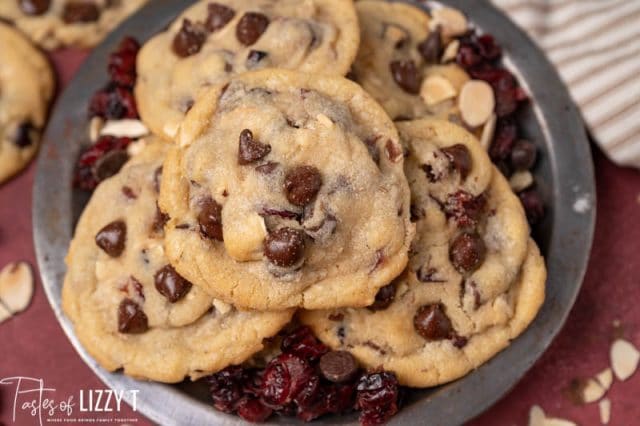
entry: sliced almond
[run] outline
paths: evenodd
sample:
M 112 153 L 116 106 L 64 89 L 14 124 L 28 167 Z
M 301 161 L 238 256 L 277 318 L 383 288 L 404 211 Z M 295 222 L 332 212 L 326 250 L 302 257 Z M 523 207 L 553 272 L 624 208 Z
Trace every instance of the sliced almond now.
M 509 183 L 512 190 L 517 193 L 529 187 L 533 184 L 534 180 L 532 174 L 528 171 L 518 171 L 513 174 L 509 179 Z
M 317 121 L 325 127 L 329 128 L 333 127 L 334 124 L 332 120 L 324 114 L 320 113 L 316 115 L 316 117 Z
M 217 312 L 218 312 L 223 315 L 229 312 L 233 309 L 233 306 L 222 301 L 217 299 L 213 299 L 213 305 Z
M 458 104 L 462 117 L 466 124 L 472 127 L 477 127 L 487 122 L 493 112 L 495 105 L 495 100 L 493 90 L 489 84 L 480 80 L 469 80 L 462 88 L 458 100 Z
M 529 421 L 528 426 L 544 426 L 546 418 L 545 419 L 545 414 L 541 407 L 537 405 L 531 407 L 529 414 Z
M 547 418 L 546 420 L 545 418 L 544 426 L 577 426 L 577 424 L 571 421 L 565 419 L 557 418 Z
M 143 138 L 134 141 L 127 146 L 127 152 L 129 156 L 129 157 L 133 157 L 143 151 L 143 150 L 147 145 L 147 139 Z
M 447 63 L 452 61 L 456 59 L 459 49 L 460 43 L 456 38 L 449 43 L 447 45 L 445 48 L 441 58 L 441 63 Z
M 597 401 L 603 397 L 606 391 L 600 384 L 597 380 L 593 379 L 588 379 L 585 385 L 582 390 L 581 400 L 585 403 L 591 403 Z
M 430 66 L 425 69 L 425 77 L 438 76 L 444 77 L 446 79 L 451 83 L 458 93 L 462 88 L 470 79 L 469 75 L 458 65 L 454 63 L 449 64 L 435 65 Z
M 599 409 L 600 419 L 601 423 L 605 425 L 609 423 L 610 419 L 611 411 L 611 403 L 609 399 L 607 398 L 603 398 L 599 403 Z
M 434 29 L 439 25 L 442 30 L 442 36 L 445 38 L 450 38 L 465 34 L 468 29 L 468 23 L 464 14 L 457 9 L 444 7 L 432 11 L 432 20 L 429 25 Z
M 100 117 L 96 116 L 91 119 L 89 126 L 89 131 L 90 141 L 92 142 L 96 142 L 100 136 L 100 132 L 104 124 L 104 120 Z
M 222 219 L 224 226 L 224 245 L 227 252 L 234 260 L 241 262 L 262 259 L 263 242 L 267 235 L 267 230 L 264 218 L 254 212 L 242 214 L 234 219 L 230 216 L 225 215 L 225 211 L 229 211 L 234 210 L 232 206 L 227 205 L 223 211 L 223 215 Z
M 494 138 L 496 125 L 497 121 L 497 117 L 495 113 L 492 114 L 484 125 L 483 128 L 480 139 L 480 143 L 485 150 L 488 151 Z
M 132 119 L 119 120 L 107 121 L 101 129 L 100 131 L 100 135 L 108 135 L 118 137 L 128 137 L 133 139 L 142 137 L 149 134 L 149 130 L 140 120 Z
M 595 376 L 596 379 L 599 383 L 605 390 L 606 391 L 608 391 L 613 381 L 613 373 L 610 367 Z
M 457 93 L 451 82 L 442 76 L 435 75 L 427 78 L 423 81 L 420 91 L 420 94 L 425 103 L 429 106 L 433 106 L 448 99 L 454 98 Z
M 0 304 L 0 323 L 4 322 L 6 320 L 12 316 L 11 312 L 8 311 L 7 308 L 4 307 L 4 305 Z
M 610 356 L 612 368 L 615 375 L 620 381 L 626 380 L 633 375 L 637 368 L 640 361 L 640 353 L 633 344 L 623 339 L 618 339 L 613 344 L 610 351 Z
M 0 299 L 5 307 L 13 314 L 21 312 L 27 308 L 32 298 L 34 289 L 34 280 L 31 268 L 26 262 L 19 262 L 6 265 L 0 272 Z

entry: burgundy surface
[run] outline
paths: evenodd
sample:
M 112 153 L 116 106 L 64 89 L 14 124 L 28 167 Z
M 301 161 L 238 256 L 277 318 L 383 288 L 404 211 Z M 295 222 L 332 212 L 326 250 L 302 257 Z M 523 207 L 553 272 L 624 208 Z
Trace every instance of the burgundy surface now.
M 592 376 L 607 367 L 609 347 L 613 337 L 621 335 L 640 346 L 640 310 L 637 306 L 640 296 L 640 172 L 615 166 L 596 150 L 594 157 L 597 178 L 598 216 L 594 246 L 584 287 L 564 329 L 543 357 L 510 393 L 486 413 L 469 423 L 474 426 L 526 425 L 530 406 L 537 403 L 550 415 L 568 418 L 582 425 L 599 425 L 598 405 L 576 406 L 568 398 L 566 390 L 573 379 Z M 26 312 L 0 325 L 0 378 L 20 376 L 44 379 L 46 387 L 56 388 L 54 398 L 61 400 L 73 395 L 76 403 L 80 389 L 105 389 L 103 385 L 80 359 L 61 330 L 47 301 L 38 279 L 34 299 Z M 27 260 L 35 267 L 31 227 L 31 191 L 35 168 L 33 163 L 27 171 L 0 187 L 0 266 L 12 261 Z M 608 395 L 612 402 L 612 425 L 637 425 L 640 418 L 640 405 L 637 400 L 640 390 L 640 372 L 624 383 L 615 382 Z M 53 55 L 62 88 L 67 83 L 85 56 L 81 52 L 63 51 Z M 0 424 L 12 425 L 13 386 L 0 386 Z M 86 417 L 136 419 L 139 426 L 150 423 L 127 406 L 119 414 L 91 414 Z M 16 423 L 22 425 L 37 424 L 37 418 L 23 413 L 17 416 Z M 76 406 L 73 417 L 83 417 Z M 613 327 L 613 320 L 620 320 L 620 328 Z

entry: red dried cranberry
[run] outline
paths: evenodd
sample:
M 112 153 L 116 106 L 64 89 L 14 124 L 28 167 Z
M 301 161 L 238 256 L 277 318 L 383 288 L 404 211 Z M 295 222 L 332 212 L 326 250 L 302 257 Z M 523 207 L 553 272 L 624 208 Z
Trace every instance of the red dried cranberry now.
M 488 34 L 485 34 L 473 39 L 476 41 L 476 47 L 479 53 L 484 59 L 491 60 L 496 60 L 501 56 L 502 52 L 501 47 L 497 44 L 492 36 Z
M 357 385 L 357 395 L 356 400 L 357 408 L 361 409 L 360 421 L 361 425 L 365 426 L 382 424 L 387 422 L 398 410 L 399 385 L 395 374 L 388 372 L 375 372 L 361 377 Z
M 109 57 L 108 70 L 111 80 L 119 85 L 131 88 L 135 85 L 136 77 L 136 58 L 140 47 L 138 42 L 131 37 L 125 37 L 120 43 L 116 51 L 112 52 Z
M 111 136 L 103 136 L 93 145 L 87 148 L 80 156 L 76 165 L 76 169 L 73 183 L 75 187 L 86 190 L 93 190 L 99 182 L 96 178 L 93 168 L 97 161 L 108 153 L 114 151 L 125 151 L 127 146 L 131 143 L 131 139 L 127 138 L 118 138 Z
M 230 366 L 219 372 L 214 374 L 208 378 L 209 389 L 213 400 L 213 404 L 216 409 L 228 413 L 233 413 L 238 402 L 243 397 L 243 385 L 247 377 L 245 372 L 241 366 Z
M 507 160 L 510 156 L 514 144 L 517 136 L 517 128 L 513 118 L 507 118 L 498 120 L 495 133 L 494 139 L 490 147 L 489 152 L 490 156 L 494 162 L 498 160 Z
M 103 118 L 116 120 L 125 118 L 138 119 L 138 114 L 135 99 L 131 91 L 125 88 L 110 84 L 95 93 L 90 101 L 89 108 L 89 113 L 90 117 L 98 116 Z
M 527 217 L 529 221 L 532 225 L 536 224 L 540 222 L 544 216 L 545 210 L 544 203 L 540 194 L 536 189 L 529 189 L 518 194 L 518 195 L 526 213 Z
M 322 355 L 328 352 L 329 348 L 319 341 L 313 334 L 311 330 L 308 326 L 301 326 L 283 338 L 281 345 L 281 349 L 283 353 L 289 353 L 310 361 L 314 362 L 319 359 Z
M 448 218 L 453 218 L 456 222 L 459 228 L 464 228 L 475 227 L 478 223 L 485 209 L 486 201 L 484 194 L 475 196 L 463 190 L 449 195 L 443 207 L 445 213 Z
M 292 354 L 287 353 L 283 353 L 269 362 L 265 369 L 262 382 L 261 391 L 262 399 L 267 405 L 275 408 L 279 407 L 283 407 L 293 402 L 298 395 L 303 391 L 306 385 L 313 377 L 316 374 L 313 368 L 304 360 Z
M 264 422 L 272 415 L 273 411 L 272 409 L 266 406 L 257 398 L 242 398 L 237 405 L 237 414 L 242 418 L 250 422 L 257 423 Z
M 477 53 L 472 44 L 462 43 L 459 48 L 456 58 L 456 62 L 463 68 L 467 70 L 481 63 L 482 59 L 479 53 Z

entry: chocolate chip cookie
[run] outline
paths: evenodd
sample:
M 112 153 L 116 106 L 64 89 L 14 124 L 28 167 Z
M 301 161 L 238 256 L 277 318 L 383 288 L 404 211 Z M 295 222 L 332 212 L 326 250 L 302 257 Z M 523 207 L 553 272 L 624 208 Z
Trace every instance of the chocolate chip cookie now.
M 92 47 L 99 43 L 109 32 L 148 1 L 146 0 L 2 0 L 0 4 L 0 17 L 13 23 L 37 44 L 46 49 L 53 49 L 65 46 L 86 47 Z
M 263 313 L 239 311 L 229 305 L 217 301 L 183 277 L 169 263 L 163 251 L 163 226 L 168 217 L 157 207 L 158 186 L 166 147 L 162 141 L 149 142 L 144 150 L 131 159 L 118 174 L 100 184 L 80 218 L 67 258 L 68 270 L 63 289 L 63 310 L 74 324 L 76 334 L 89 353 L 107 370 L 124 369 L 125 374 L 135 377 L 166 382 L 177 382 L 188 376 L 196 378 L 243 361 L 262 348 L 262 339 L 274 334 L 291 318 L 292 312 Z
M 138 59 L 138 82 L 136 86 L 136 96 L 140 114 L 144 122 L 157 134 L 170 139 L 175 135 L 177 127 L 200 93 L 208 87 L 245 71 L 267 68 L 297 69 L 304 72 L 337 75 L 346 75 L 354 59 L 359 43 L 359 31 L 353 2 L 349 0 L 205 0 L 197 3 L 188 9 L 164 32 L 156 36 L 143 46 Z
M 164 166 L 160 204 L 169 217 L 165 247 L 170 261 L 182 275 L 224 301 L 252 309 L 275 310 L 289 307 L 324 308 L 346 306 L 365 306 L 371 304 L 379 288 L 398 275 L 406 265 L 408 247 L 414 227 L 409 220 L 409 190 L 402 170 L 403 154 L 395 127 L 378 104 L 359 87 L 345 78 L 313 75 L 283 70 L 261 70 L 234 77 L 229 83 L 214 87 L 197 101 L 182 124 L 175 148 L 170 151 Z
M 0 22 L 0 82 L 0 184 L 24 168 L 37 152 L 40 141 L 40 134 L 45 122 L 49 106 L 54 90 L 54 80 L 51 68 L 44 55 L 40 52 L 14 28 Z
M 433 25 L 433 19 L 421 9 L 404 3 L 394 3 L 369 0 L 355 2 L 361 30 L 361 44 L 351 74 L 352 78 L 357 82 L 379 102 L 394 120 L 409 119 L 427 116 L 437 116 L 442 118 L 459 117 L 457 95 L 470 78 L 464 70 L 455 63 L 441 63 L 445 41 L 449 40 L 442 33 L 441 27 Z
M 534 318 L 544 299 L 545 267 L 536 244 L 528 237 L 528 227 L 523 209 L 502 175 L 494 168 L 476 140 L 463 129 L 445 121 L 424 119 L 398 123 L 401 139 L 409 153 L 404 165 L 412 193 L 411 214 L 417 228 L 408 266 L 402 275 L 380 291 L 374 304 L 367 308 L 301 312 L 300 320 L 311 327 L 319 338 L 333 349 L 350 351 L 364 366 L 394 371 L 402 384 L 414 387 L 429 387 L 456 379 L 485 362 L 521 333 Z

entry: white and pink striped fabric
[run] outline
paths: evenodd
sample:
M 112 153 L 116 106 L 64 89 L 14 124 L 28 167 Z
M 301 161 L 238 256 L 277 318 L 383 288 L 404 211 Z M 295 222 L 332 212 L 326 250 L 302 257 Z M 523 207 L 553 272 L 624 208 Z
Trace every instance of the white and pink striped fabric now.
M 533 37 L 556 66 L 579 107 L 592 134 L 605 153 L 616 163 L 640 168 L 640 0 L 494 0 L 492 1 Z

